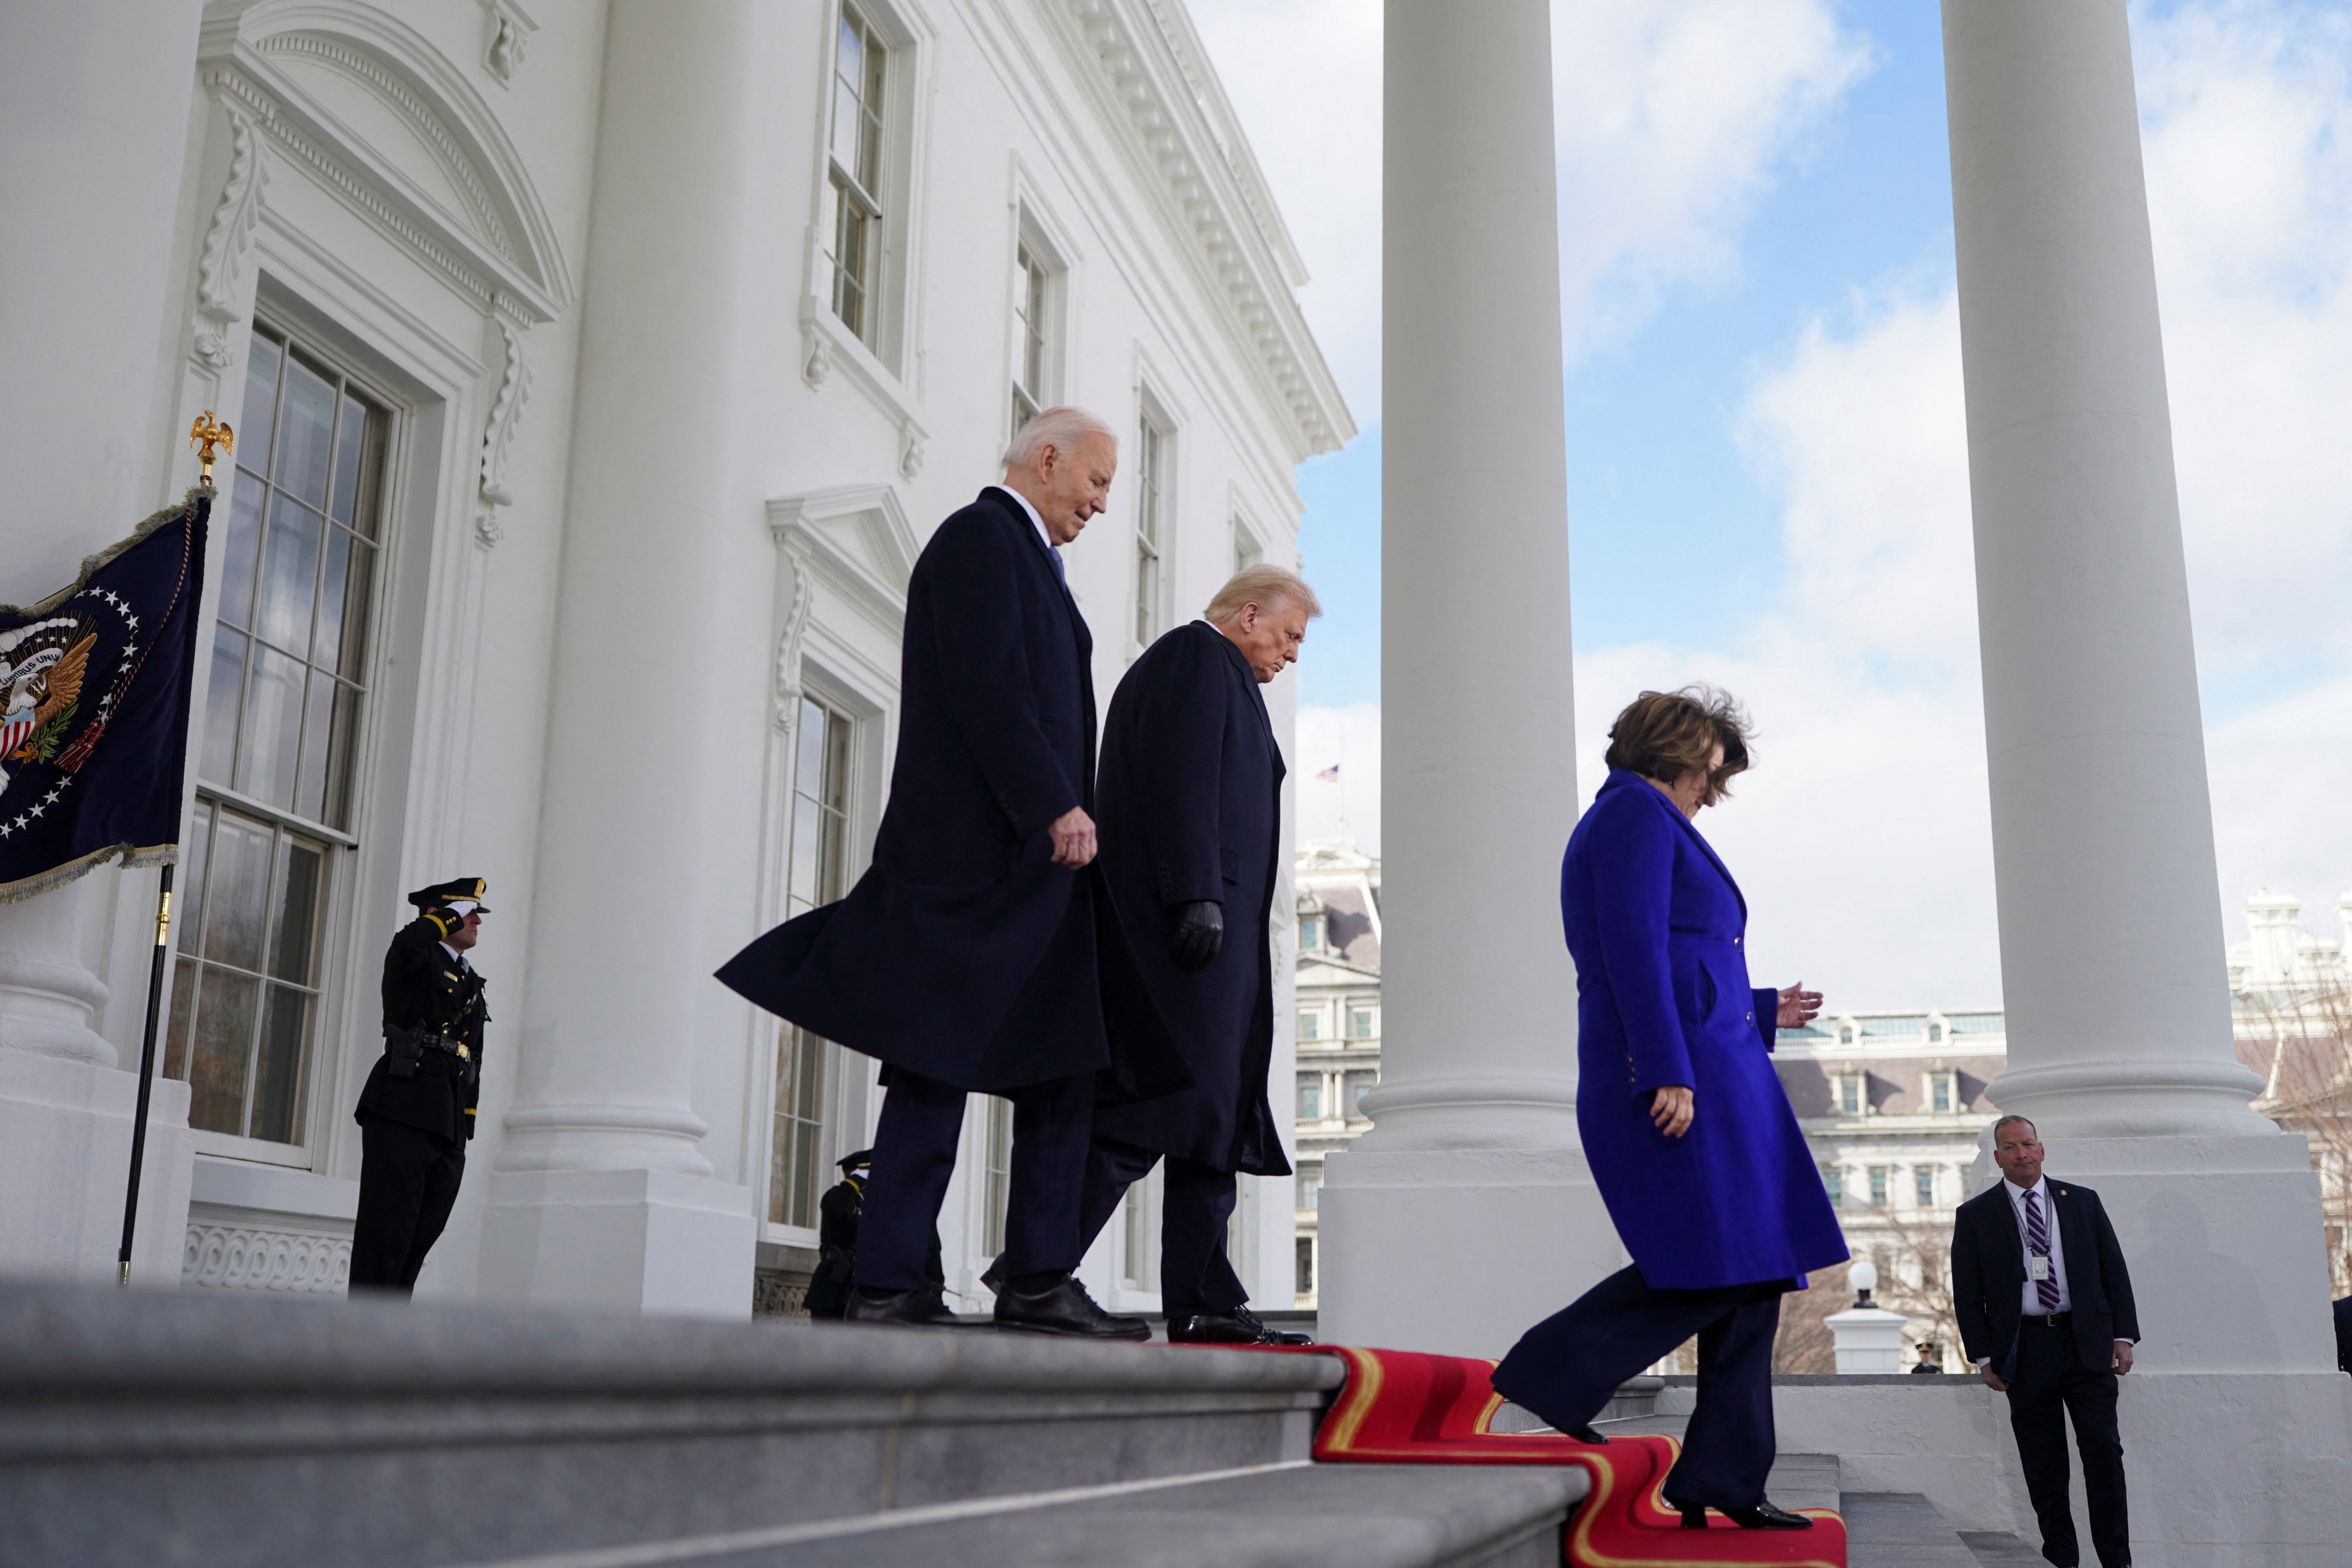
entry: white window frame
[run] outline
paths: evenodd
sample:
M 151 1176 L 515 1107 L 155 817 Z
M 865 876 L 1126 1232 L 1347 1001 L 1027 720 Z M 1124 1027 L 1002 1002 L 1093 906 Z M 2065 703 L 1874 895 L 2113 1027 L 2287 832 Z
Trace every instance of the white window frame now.
M 1148 380 L 1139 383 L 1130 462 L 1134 472 L 1129 511 L 1130 542 L 1129 589 L 1124 605 L 1130 658 L 1136 657 L 1170 628 L 1181 530 L 1181 468 L 1183 447 L 1180 417 Z
M 1005 331 L 1000 426 L 1008 445 L 1022 421 L 1017 384 L 1041 410 L 1070 401 L 1069 376 L 1077 334 L 1082 257 L 1066 228 L 1055 218 L 1038 184 L 1016 153 L 1012 157 L 1003 252 Z M 1041 345 L 1036 386 L 1026 384 L 1026 303 L 1018 297 L 1022 280 L 1021 255 L 1026 251 L 1044 280 L 1041 317 L 1036 323 Z

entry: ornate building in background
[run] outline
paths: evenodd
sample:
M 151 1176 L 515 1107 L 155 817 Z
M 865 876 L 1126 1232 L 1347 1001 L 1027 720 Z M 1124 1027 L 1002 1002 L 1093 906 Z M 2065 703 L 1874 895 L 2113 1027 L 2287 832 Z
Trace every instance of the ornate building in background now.
M 1297 941 L 1296 1022 L 1297 1086 L 1296 1307 L 1317 1307 L 1319 1239 L 1318 1220 L 1324 1157 L 1359 1136 L 1371 1125 L 1358 1105 L 1361 1096 L 1379 1081 L 1381 1059 L 1381 865 L 1351 839 L 1311 842 L 1300 847 L 1294 865 Z
M 2339 896 L 2336 905 L 2341 940 L 2319 937 L 2301 929 L 2299 900 L 2263 889 L 2246 900 L 2249 938 L 2228 951 L 2233 1027 L 2240 1060 L 2263 1077 L 2264 1088 L 2254 1105 L 2287 1131 L 2306 1137 L 2318 1180 L 2333 1295 L 2352 1295 L 2352 889 Z

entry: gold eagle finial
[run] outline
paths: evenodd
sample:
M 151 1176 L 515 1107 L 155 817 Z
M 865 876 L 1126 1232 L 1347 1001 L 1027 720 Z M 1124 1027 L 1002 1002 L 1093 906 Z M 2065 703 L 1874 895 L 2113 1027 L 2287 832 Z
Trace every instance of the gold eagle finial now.
M 194 421 L 190 433 L 190 443 L 198 446 L 202 483 L 211 486 L 213 464 L 215 460 L 215 447 L 222 453 L 234 455 L 235 437 L 231 426 L 215 421 L 212 410 L 206 410 Z

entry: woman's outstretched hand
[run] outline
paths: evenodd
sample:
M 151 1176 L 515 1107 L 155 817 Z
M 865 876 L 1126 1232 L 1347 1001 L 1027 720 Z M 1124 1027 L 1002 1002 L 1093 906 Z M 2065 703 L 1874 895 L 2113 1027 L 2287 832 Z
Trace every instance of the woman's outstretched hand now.
M 1779 992 L 1778 1027 L 1785 1029 L 1799 1028 L 1811 1022 L 1822 1010 L 1823 1000 L 1822 993 L 1805 991 L 1800 982 Z
M 1680 1138 L 1687 1131 L 1695 1117 L 1694 1090 L 1687 1086 L 1665 1086 L 1653 1091 L 1650 1112 L 1654 1124 L 1668 1137 Z

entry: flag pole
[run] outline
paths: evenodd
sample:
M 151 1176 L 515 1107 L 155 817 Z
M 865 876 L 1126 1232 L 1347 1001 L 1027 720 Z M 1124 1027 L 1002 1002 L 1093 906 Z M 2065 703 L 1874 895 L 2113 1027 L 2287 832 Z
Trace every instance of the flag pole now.
M 167 863 L 161 868 L 160 889 L 149 986 L 126 1203 L 119 1259 L 119 1287 L 129 1287 L 137 1210 L 152 1087 L 165 963 L 167 955 L 173 865 Z

